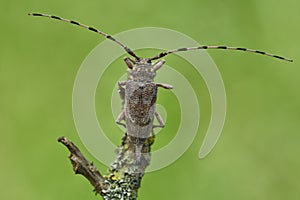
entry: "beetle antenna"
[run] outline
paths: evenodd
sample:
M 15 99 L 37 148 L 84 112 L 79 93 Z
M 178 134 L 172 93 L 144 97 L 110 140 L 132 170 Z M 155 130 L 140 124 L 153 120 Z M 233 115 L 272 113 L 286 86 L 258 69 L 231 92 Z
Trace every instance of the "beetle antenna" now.
M 181 48 L 167 51 L 163 52 L 162 52 L 154 57 L 153 57 L 148 60 L 155 60 L 163 57 L 176 52 L 187 51 L 193 50 L 210 49 L 221 49 L 243 51 L 248 52 L 255 53 L 263 55 L 272 57 L 283 60 L 291 62 L 294 60 L 286 58 L 276 55 L 261 51 L 244 48 L 238 47 L 219 46 L 199 46 L 197 47 Z
M 46 17 L 62 21 L 77 25 L 78 26 L 82 27 L 89 30 L 97 33 L 118 44 L 119 45 L 129 54 L 138 60 L 140 59 L 132 50 L 122 43 L 110 35 L 107 34 L 97 29 L 80 23 L 75 21 L 63 18 L 56 16 L 46 14 L 34 13 L 27 14 L 33 16 Z

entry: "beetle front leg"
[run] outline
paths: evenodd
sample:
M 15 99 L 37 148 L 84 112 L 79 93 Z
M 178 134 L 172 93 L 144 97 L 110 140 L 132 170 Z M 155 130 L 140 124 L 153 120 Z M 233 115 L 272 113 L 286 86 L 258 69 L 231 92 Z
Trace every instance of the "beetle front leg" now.
M 156 62 L 155 62 L 152 67 L 152 70 L 155 72 L 161 68 L 165 62 L 165 60 L 160 60 Z
M 124 60 L 126 64 L 129 69 L 133 69 L 135 62 L 131 59 L 127 57 L 125 57 Z
M 123 109 L 121 113 L 119 115 L 116 120 L 116 123 L 119 125 L 121 125 L 126 128 L 126 125 L 120 121 L 125 120 L 125 109 Z

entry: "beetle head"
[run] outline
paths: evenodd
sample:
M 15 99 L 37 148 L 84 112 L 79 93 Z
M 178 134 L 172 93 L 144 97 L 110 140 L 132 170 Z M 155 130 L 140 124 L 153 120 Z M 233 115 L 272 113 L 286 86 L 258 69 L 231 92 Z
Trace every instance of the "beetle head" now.
M 153 64 L 152 64 L 150 60 L 145 58 L 143 59 L 136 60 L 134 61 L 129 58 L 125 58 L 124 60 L 128 67 L 128 80 L 133 80 L 139 82 L 151 82 L 153 81 L 155 76 L 156 76 L 156 71 L 166 62 L 163 60 L 158 61 Z

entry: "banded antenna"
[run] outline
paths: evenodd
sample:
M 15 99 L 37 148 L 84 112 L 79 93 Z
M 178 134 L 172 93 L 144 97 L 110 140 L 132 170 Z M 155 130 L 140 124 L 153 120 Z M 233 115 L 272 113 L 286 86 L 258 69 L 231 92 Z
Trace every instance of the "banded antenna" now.
M 238 47 L 219 46 L 199 46 L 197 47 L 181 48 L 167 51 L 163 52 L 149 59 L 150 61 L 158 59 L 173 53 L 177 52 L 194 50 L 209 49 L 222 49 L 242 51 L 248 52 L 255 53 L 263 55 L 272 57 L 283 60 L 291 62 L 293 62 L 293 60 L 291 59 L 285 58 L 281 56 L 276 55 L 261 51 L 244 48 Z
M 218 46 L 200 46 L 196 47 L 182 48 L 171 50 L 169 50 L 161 53 L 153 57 L 148 59 L 148 61 L 150 61 L 158 59 L 173 53 L 177 52 L 194 50 L 217 49 L 222 49 L 242 51 L 260 54 L 263 55 L 291 62 L 293 62 L 293 60 L 292 59 L 284 58 L 284 57 L 272 54 L 262 51 L 239 47 Z M 97 33 L 111 40 L 119 45 L 129 54 L 138 60 L 140 60 L 140 59 L 132 50 L 122 43 L 111 36 L 97 29 L 80 23 L 72 20 L 70 20 L 56 16 L 46 14 L 34 13 L 30 13 L 27 15 L 45 17 L 67 22 L 79 26 Z
M 82 27 L 89 30 L 97 33 L 111 40 L 119 45 L 129 54 L 138 60 L 140 60 L 140 59 L 132 50 L 122 43 L 114 38 L 112 36 L 105 33 L 97 29 L 80 23 L 72 20 L 70 20 L 56 16 L 46 14 L 34 13 L 27 14 L 33 16 L 46 17 L 62 21 L 77 25 L 78 26 Z

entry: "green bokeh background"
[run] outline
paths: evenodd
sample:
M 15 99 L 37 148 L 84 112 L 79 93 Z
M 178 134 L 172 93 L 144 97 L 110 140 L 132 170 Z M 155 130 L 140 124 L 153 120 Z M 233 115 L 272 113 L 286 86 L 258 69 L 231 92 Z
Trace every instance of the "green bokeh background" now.
M 246 1 L 234 0 L 218 1 L 190 0 L 182 1 L 160 0 L 98 1 L 94 0 L 77 2 L 68 0 L 36 1 L 1 1 L 0 14 L 1 36 L 0 45 L 0 199 L 15 200 L 20 199 L 27 200 L 100 199 L 92 194 L 92 188 L 84 178 L 74 175 L 67 157 L 68 153 L 65 148 L 55 141 L 59 136 L 64 135 L 73 140 L 103 173 L 107 168 L 90 155 L 81 142 L 76 131 L 72 115 L 72 90 L 75 77 L 81 63 L 90 51 L 104 39 L 95 34 L 67 24 L 44 19 L 26 16 L 27 12 L 38 12 L 54 14 L 92 25 L 112 34 L 118 33 L 133 28 L 150 26 L 170 28 L 186 34 L 203 44 L 224 44 L 232 46 L 243 46 L 268 51 L 293 58 L 296 62 L 290 63 L 257 55 L 235 52 L 209 51 L 222 74 L 227 93 L 227 117 L 222 135 L 217 145 L 211 154 L 201 161 L 197 157 L 199 149 L 210 119 L 209 96 L 204 83 L 200 76 L 196 76 L 186 62 L 173 55 L 167 58 L 168 65 L 175 66 L 189 79 L 197 93 L 200 102 L 201 114 L 200 130 L 193 144 L 178 161 L 166 168 L 145 175 L 139 193 L 140 199 L 160 199 L 253 200 L 280 199 L 295 200 L 300 198 L 300 114 L 299 69 L 300 2 L 295 0 L 278 1 L 264 0 L 252 0 Z M 154 148 L 159 148 L 169 141 L 178 127 L 178 104 L 175 98 L 162 89 L 159 93 L 159 103 L 166 106 L 167 111 L 175 115 L 168 114 L 167 127 L 159 134 Z M 107 95 L 109 90 L 126 68 L 121 59 L 116 61 L 108 71 L 104 79 L 110 85 L 106 88 L 99 85 L 97 110 L 99 116 L 105 104 L 101 97 L 102 93 Z M 122 134 L 116 126 L 110 113 L 100 119 L 105 128 L 116 134 L 108 136 L 118 144 Z M 140 51 L 142 55 L 154 55 L 149 51 Z

